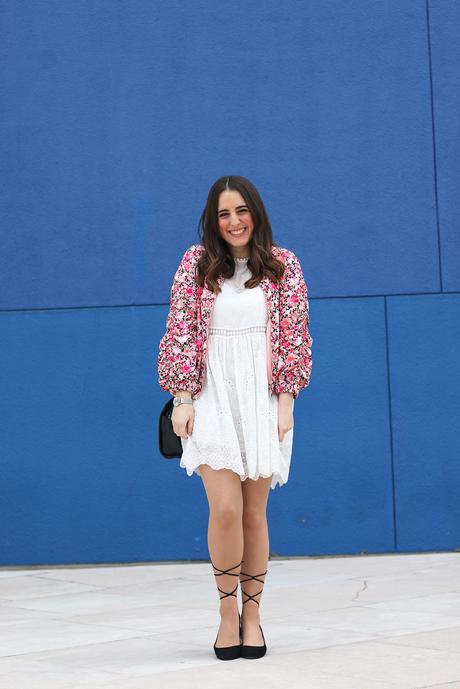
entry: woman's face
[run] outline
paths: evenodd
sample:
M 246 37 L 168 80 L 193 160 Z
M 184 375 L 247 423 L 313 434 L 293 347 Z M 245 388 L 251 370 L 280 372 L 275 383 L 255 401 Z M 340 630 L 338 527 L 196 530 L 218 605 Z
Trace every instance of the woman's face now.
M 254 228 L 253 220 L 249 209 L 240 193 L 235 190 L 225 190 L 220 193 L 218 205 L 218 224 L 220 235 L 230 246 L 230 250 L 233 255 L 239 257 L 245 257 L 249 255 L 248 246 L 252 236 Z

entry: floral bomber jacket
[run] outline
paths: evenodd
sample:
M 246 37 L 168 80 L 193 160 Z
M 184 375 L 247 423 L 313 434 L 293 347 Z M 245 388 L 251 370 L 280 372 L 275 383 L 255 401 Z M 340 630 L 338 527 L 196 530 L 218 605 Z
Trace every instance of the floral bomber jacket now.
M 207 288 L 198 286 L 195 280 L 195 266 L 205 247 L 201 244 L 194 244 L 186 250 L 175 273 L 170 295 L 170 307 L 166 322 L 166 331 L 159 344 L 158 361 L 158 379 L 161 388 L 173 395 L 179 390 L 189 390 L 193 399 L 197 399 L 201 391 L 205 380 L 208 330 L 216 294 Z M 259 284 L 265 294 L 268 312 L 267 333 L 267 373 L 270 395 L 289 391 L 296 399 L 300 390 L 309 384 L 312 365 L 311 347 L 313 340 L 309 333 L 309 315 L 308 292 L 299 261 L 293 251 L 273 245 L 271 253 L 285 264 L 285 272 L 279 284 L 264 276 Z M 224 279 L 222 275 L 217 279 L 221 288 Z

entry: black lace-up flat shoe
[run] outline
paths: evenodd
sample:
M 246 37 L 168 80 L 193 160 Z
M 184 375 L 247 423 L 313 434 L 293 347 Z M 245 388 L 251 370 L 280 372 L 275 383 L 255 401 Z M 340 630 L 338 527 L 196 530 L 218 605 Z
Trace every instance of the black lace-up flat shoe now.
M 266 654 L 267 650 L 265 639 L 261 625 L 259 623 L 259 627 L 264 641 L 263 645 L 247 645 L 242 643 L 241 648 L 241 657 L 248 659 L 256 659 L 262 657 Z M 262 588 L 258 593 L 251 595 L 246 592 L 241 585 L 241 591 L 247 598 L 243 601 L 243 605 L 250 601 L 255 602 L 259 607 L 259 602 L 254 598 L 262 593 Z M 265 582 L 257 578 L 264 576 L 268 570 L 266 570 L 263 574 L 251 575 L 243 572 L 239 573 L 243 576 L 247 576 L 248 578 L 240 581 L 241 584 L 252 579 L 252 580 L 256 580 L 263 584 Z M 241 627 L 241 638 L 243 638 L 243 631 Z
M 241 657 L 242 637 L 241 617 L 239 613 L 239 629 L 240 643 L 236 645 L 223 647 L 217 647 L 216 645 L 219 634 L 217 636 L 213 648 L 218 659 L 223 660 L 232 660 Z M 230 570 L 241 566 L 242 562 L 239 563 L 239 564 L 226 570 L 221 570 L 212 564 L 213 567 L 220 572 L 214 576 L 219 576 L 226 574 L 239 577 L 239 573 L 236 574 L 230 573 Z M 231 592 L 225 592 L 217 586 L 219 592 L 225 595 L 219 596 L 221 600 L 228 596 L 237 596 L 236 592 L 238 588 L 238 582 L 236 586 Z
M 263 657 L 266 654 L 267 650 L 265 639 L 261 625 L 259 623 L 259 627 L 261 631 L 264 642 L 263 645 L 249 645 L 241 644 L 241 657 L 248 659 L 255 659 Z

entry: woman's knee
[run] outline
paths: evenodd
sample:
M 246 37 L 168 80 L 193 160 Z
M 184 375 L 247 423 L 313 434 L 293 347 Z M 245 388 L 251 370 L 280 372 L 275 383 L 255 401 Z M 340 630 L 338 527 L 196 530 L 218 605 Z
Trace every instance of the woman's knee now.
M 236 523 L 241 524 L 242 519 L 243 501 L 240 478 L 235 472 L 225 469 L 216 470 L 206 465 L 200 465 L 201 473 L 209 504 L 210 518 L 219 525 L 226 527 L 231 526 Z
M 210 512 L 211 516 L 215 523 L 224 528 L 232 527 L 236 524 L 241 524 L 242 518 L 242 514 L 241 507 L 236 503 L 226 499 L 224 500 L 220 499 L 217 503 L 213 505 Z
M 266 511 L 265 507 L 244 506 L 242 520 L 243 524 L 243 528 L 248 529 L 258 529 L 266 526 L 267 521 L 266 516 Z

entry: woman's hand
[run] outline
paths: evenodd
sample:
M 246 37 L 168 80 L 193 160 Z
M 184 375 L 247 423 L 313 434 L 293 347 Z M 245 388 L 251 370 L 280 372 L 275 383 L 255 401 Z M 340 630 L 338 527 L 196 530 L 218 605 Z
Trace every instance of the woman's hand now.
M 279 393 L 278 398 L 278 433 L 280 443 L 284 440 L 285 433 L 294 427 L 293 402 L 293 395 L 290 393 Z
M 194 411 L 193 404 L 184 403 L 174 407 L 171 417 L 174 433 L 182 438 L 186 438 L 192 434 L 194 422 Z

